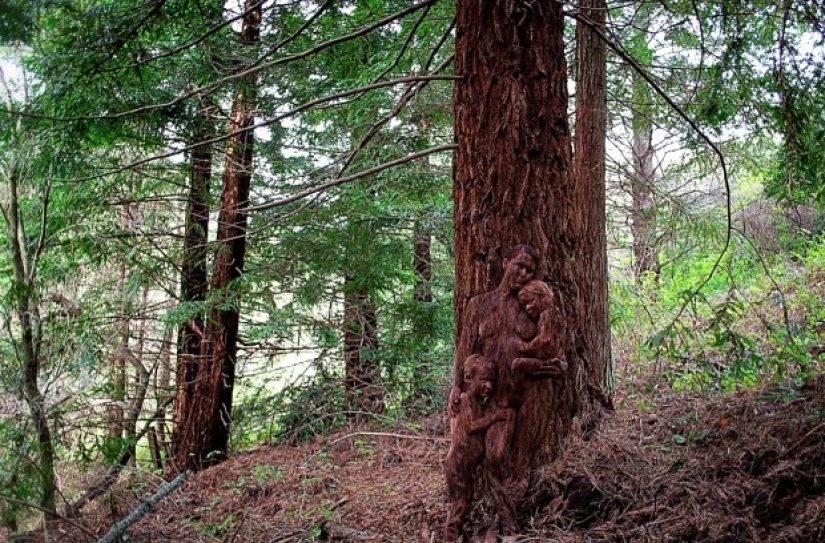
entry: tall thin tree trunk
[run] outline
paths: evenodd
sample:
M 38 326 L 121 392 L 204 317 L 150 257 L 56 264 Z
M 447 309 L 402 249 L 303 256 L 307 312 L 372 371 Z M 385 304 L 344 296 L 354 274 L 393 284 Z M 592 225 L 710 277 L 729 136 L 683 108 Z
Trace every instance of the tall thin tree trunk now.
M 459 0 L 457 12 L 455 73 L 463 78 L 456 83 L 454 93 L 455 131 L 458 147 L 454 160 L 455 304 L 457 330 L 461 330 L 465 305 L 471 297 L 495 289 L 502 278 L 502 252 L 516 244 L 532 244 L 543 258 L 536 276 L 557 287 L 556 310 L 563 316 L 572 335 L 560 347 L 571 365 L 567 377 L 557 384 L 547 379 L 528 388 L 518 415 L 512 449 L 512 460 L 518 476 L 559 456 L 562 442 L 572 429 L 572 420 L 583 402 L 592 401 L 586 383 L 592 367 L 605 367 L 604 346 L 589 343 L 604 333 L 589 330 L 603 324 L 590 318 L 589 288 L 601 288 L 589 262 L 595 251 L 586 237 L 590 235 L 592 199 L 573 175 L 570 134 L 567 117 L 567 73 L 564 53 L 562 4 L 551 0 L 529 2 L 486 2 Z
M 127 303 L 125 297 L 127 276 L 128 272 L 125 260 L 120 262 L 118 277 L 116 284 L 116 292 L 121 294 L 121 299 L 119 305 L 119 314 L 116 318 L 115 325 L 117 342 L 111 355 L 111 366 L 109 372 L 109 382 L 111 387 L 111 397 L 107 409 L 107 425 L 109 438 L 118 441 L 123 438 L 124 420 L 124 407 L 126 396 L 126 362 L 123 356 L 129 344 L 130 332 Z M 126 210 L 121 210 L 121 228 L 124 228 Z
M 430 315 L 426 306 L 433 302 L 432 283 L 432 232 L 430 227 L 426 225 L 423 219 L 416 219 L 413 229 L 413 264 L 416 277 L 413 290 L 413 301 L 419 305 L 420 311 L 413 321 L 412 336 L 424 340 L 433 337 L 433 327 L 424 315 Z M 412 382 L 410 386 L 410 394 L 407 403 L 410 407 L 416 408 L 423 414 L 430 410 L 435 392 L 434 382 L 430 376 L 431 366 L 436 363 L 429 349 L 425 345 L 418 354 L 412 373 Z
M 652 97 L 646 81 L 634 70 L 632 75 L 633 95 L 632 130 L 633 134 L 632 149 L 633 171 L 630 184 L 632 202 L 631 207 L 631 221 L 632 249 L 634 260 L 634 274 L 638 281 L 651 271 L 655 276 L 659 274 L 658 255 L 655 238 L 656 232 L 656 208 L 653 196 L 656 179 L 654 159 L 655 151 L 652 143 L 653 125 L 651 116 L 652 106 Z M 643 4 L 637 11 L 634 23 L 636 47 L 649 51 L 648 30 L 650 23 L 650 6 Z M 649 54 L 642 54 L 642 58 L 648 58 Z
M 209 287 L 215 298 L 205 329 L 200 354 L 200 363 L 194 381 L 194 392 L 186 418 L 181 421 L 181 438 L 177 444 L 175 459 L 176 468 L 197 470 L 226 458 L 229 441 L 240 313 L 237 304 L 230 300 L 229 285 L 243 274 L 246 243 L 247 208 L 251 181 L 254 134 L 253 129 L 257 79 L 254 74 L 241 79 L 234 100 L 228 130 L 233 136 L 228 140 L 223 174 L 215 258 Z M 246 0 L 240 40 L 243 45 L 254 46 L 259 39 L 259 27 L 262 15 L 262 0 Z
M 171 388 L 172 360 L 172 346 L 174 330 L 171 326 L 166 326 L 163 339 L 162 350 L 158 367 L 155 376 L 155 401 L 158 408 L 158 413 L 157 420 L 155 424 L 157 438 L 160 448 L 158 456 L 163 460 L 168 459 L 170 452 L 170 441 L 167 432 L 167 416 L 166 409 L 163 407 L 174 394 Z
M 129 276 L 127 265 L 125 259 L 119 263 L 118 278 L 116 284 L 116 293 L 120 295 L 119 306 L 119 312 L 115 323 L 116 341 L 111 357 L 111 366 L 109 374 L 109 381 L 112 388 L 110 402 L 107 409 L 107 425 L 109 437 L 119 443 L 124 437 L 124 417 L 127 394 L 127 361 L 123 356 L 128 350 L 131 337 L 131 304 L 129 298 L 127 284 Z M 122 206 L 119 213 L 119 226 L 123 232 L 133 232 L 132 224 L 137 215 L 139 203 L 131 202 Z
M 432 258 L 431 254 L 432 234 L 430 229 L 419 219 L 414 222 L 413 236 L 414 248 L 413 257 L 413 261 L 416 277 L 413 294 L 414 300 L 419 303 L 429 303 L 433 301 L 432 292 Z
M 136 441 L 138 420 L 143 407 L 150 382 L 150 375 L 143 362 L 146 356 L 145 348 L 146 322 L 142 321 L 139 329 L 136 346 L 136 355 L 126 344 L 123 348 L 123 355 L 129 362 L 135 370 L 135 381 L 134 392 L 129 402 L 129 406 L 124 416 L 124 436 L 130 449 L 133 466 L 136 461 Z M 148 287 L 143 288 L 143 306 L 146 307 L 149 293 Z
M 8 170 L 6 201 L 0 202 L 6 227 L 6 236 L 11 258 L 15 317 L 19 320 L 20 338 L 15 349 L 20 355 L 23 398 L 29 409 L 36 436 L 38 455 L 38 470 L 40 474 L 40 488 L 39 505 L 43 508 L 47 527 L 54 518 L 56 489 L 55 484 L 55 449 L 48 421 L 48 411 L 45 398 L 39 388 L 39 380 L 42 360 L 41 355 L 42 331 L 37 286 L 37 273 L 35 257 L 29 253 L 25 227 L 22 220 L 19 204 L 19 184 L 21 172 L 15 160 Z
M 581 329 L 581 343 L 589 348 L 580 352 L 586 369 L 586 398 L 580 399 L 580 418 L 582 430 L 588 432 L 595 427 L 603 408 L 612 408 L 610 400 L 605 394 L 605 386 L 611 379 L 611 344 L 608 299 L 608 273 L 606 243 L 606 197 L 605 193 L 606 169 L 606 45 L 592 27 L 579 21 L 576 27 L 576 80 L 575 171 L 577 194 L 576 208 L 581 209 L 584 225 L 582 243 L 584 257 L 581 297 L 591 323 Z M 605 0 L 580 0 L 579 13 L 599 29 L 604 30 L 606 11 Z
M 376 308 L 370 299 L 369 294 L 353 286 L 353 276 L 346 276 L 344 287 L 344 322 L 343 326 L 345 370 L 345 395 L 347 418 L 360 419 L 367 413 L 383 413 L 383 393 L 378 378 L 376 364 L 371 353 L 378 348 Z
M 193 143 L 199 144 L 191 154 L 189 193 L 187 200 L 183 257 L 181 273 L 181 303 L 201 303 L 205 301 L 208 287 L 207 266 L 207 248 L 210 206 L 209 197 L 212 174 L 213 145 L 201 143 L 214 137 L 210 112 L 204 107 L 201 111 L 201 116 L 193 136 Z M 188 417 L 196 407 L 191 403 L 194 397 L 196 382 L 201 364 L 201 342 L 203 338 L 204 318 L 199 311 L 178 328 L 178 351 L 176 367 L 176 396 L 172 442 L 172 455 L 176 456 L 179 442 Z

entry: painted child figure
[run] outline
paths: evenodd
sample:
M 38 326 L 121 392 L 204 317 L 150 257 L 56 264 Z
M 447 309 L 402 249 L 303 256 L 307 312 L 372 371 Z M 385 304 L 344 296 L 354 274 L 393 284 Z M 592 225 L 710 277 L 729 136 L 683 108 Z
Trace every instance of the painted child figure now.
M 498 422 L 506 422 L 508 426 L 514 424 L 515 410 L 494 405 L 488 398 L 495 385 L 496 372 L 493 362 L 489 359 L 480 355 L 471 355 L 465 361 L 463 366 L 465 390 L 460 394 L 457 412 L 451 419 L 451 444 L 445 463 L 445 470 L 450 506 L 445 527 L 445 540 L 451 542 L 459 540 L 469 509 L 478 467 L 484 458 L 486 429 Z
M 537 280 L 532 280 L 522 287 L 518 294 L 519 301 L 524 310 L 531 318 L 538 320 L 538 329 L 535 337 L 529 342 L 517 340 L 517 350 L 525 356 L 515 359 L 512 364 L 513 375 L 536 378 L 550 378 L 563 376 L 568 367 L 562 352 L 560 331 L 564 328 L 563 323 L 553 322 L 552 304 L 553 300 L 553 292 L 545 282 Z

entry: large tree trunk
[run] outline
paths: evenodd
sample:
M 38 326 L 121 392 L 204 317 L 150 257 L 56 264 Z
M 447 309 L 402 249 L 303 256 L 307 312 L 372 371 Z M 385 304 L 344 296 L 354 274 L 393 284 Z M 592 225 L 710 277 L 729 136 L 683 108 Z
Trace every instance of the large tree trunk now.
M 543 256 L 536 276 L 557 287 L 556 309 L 566 321 L 570 339 L 560 346 L 571 364 L 567 377 L 558 382 L 542 380 L 527 389 L 518 415 L 511 457 L 518 475 L 557 458 L 581 403 L 593 401 L 586 384 L 592 368 L 606 366 L 604 345 L 592 345 L 593 337 L 603 337 L 604 332 L 590 330 L 603 324 L 590 318 L 592 301 L 587 289 L 602 288 L 605 277 L 593 277 L 591 231 L 593 198 L 585 188 L 579 186 L 573 174 L 570 135 L 567 118 L 567 74 L 563 40 L 562 4 L 551 0 L 538 0 L 532 3 L 482 2 L 466 0 L 458 1 L 455 72 L 464 79 L 455 84 L 454 98 L 457 150 L 454 163 L 455 301 L 457 330 L 461 330 L 465 306 L 471 297 L 495 289 L 502 277 L 502 252 L 516 244 L 531 244 Z
M 345 396 L 347 417 L 351 419 L 360 419 L 368 413 L 383 413 L 383 393 L 378 377 L 378 373 L 373 353 L 378 347 L 376 307 L 368 294 L 354 286 L 352 277 L 346 276 L 344 287 L 344 322 L 343 327 L 345 370 Z
M 254 74 L 242 79 L 234 99 L 228 131 L 234 134 L 228 141 L 225 158 L 215 255 L 210 287 L 215 299 L 207 321 L 200 353 L 200 361 L 194 381 L 194 392 L 186 418 L 180 421 L 182 426 L 175 456 L 176 468 L 197 470 L 220 461 L 226 457 L 231 421 L 239 320 L 240 313 L 237 303 L 230 301 L 229 285 L 243 274 L 246 243 L 247 209 L 251 182 L 254 134 L 253 130 L 257 80 Z M 246 0 L 244 6 L 245 14 L 240 38 L 243 45 L 253 46 L 258 40 L 262 13 L 260 0 Z
M 610 398 L 605 395 L 605 386 L 609 383 L 612 373 L 608 294 L 608 273 L 606 243 L 605 186 L 606 176 L 606 45 L 594 28 L 580 21 L 576 29 L 576 103 L 575 148 L 576 208 L 581 210 L 585 225 L 582 240 L 584 273 L 581 292 L 586 313 L 590 321 L 581 331 L 583 343 L 588 349 L 582 352 L 586 371 L 586 397 L 580 400 L 580 418 L 582 430 L 587 433 L 594 428 L 604 408 L 612 408 Z M 580 14 L 598 29 L 604 30 L 606 11 L 605 0 L 583 0 L 578 3 Z

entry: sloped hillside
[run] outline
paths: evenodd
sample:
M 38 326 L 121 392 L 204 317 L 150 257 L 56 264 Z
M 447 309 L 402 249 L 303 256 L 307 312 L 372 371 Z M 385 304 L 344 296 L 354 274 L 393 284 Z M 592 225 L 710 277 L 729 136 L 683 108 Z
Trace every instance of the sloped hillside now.
M 617 411 L 588 442 L 571 441 L 566 460 L 537 475 L 537 486 L 521 513 L 524 541 L 737 541 L 804 542 L 825 541 L 825 379 L 797 387 L 776 386 L 725 397 L 647 397 L 624 392 L 616 395 Z M 446 506 L 441 465 L 447 446 L 442 416 L 416 424 L 417 431 L 403 428 L 350 430 L 293 446 L 264 446 L 192 477 L 128 532 L 128 541 L 214 541 L 239 542 L 356 541 L 416 542 L 440 541 Z M 103 535 L 112 521 L 111 514 L 125 515 L 160 482 L 149 481 L 136 492 L 119 490 L 84 518 L 85 526 Z M 480 540 L 489 515 L 487 503 L 480 503 L 473 512 L 474 540 Z M 82 542 L 85 536 L 71 529 L 65 536 Z

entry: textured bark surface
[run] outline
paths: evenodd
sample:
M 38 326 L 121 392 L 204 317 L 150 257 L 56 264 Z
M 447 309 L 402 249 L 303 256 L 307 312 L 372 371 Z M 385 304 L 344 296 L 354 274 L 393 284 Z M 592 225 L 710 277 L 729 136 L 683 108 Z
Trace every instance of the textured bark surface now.
M 608 296 L 608 273 L 606 244 L 605 191 L 606 169 L 606 46 L 595 30 L 579 21 L 576 30 L 577 70 L 575 173 L 577 190 L 576 207 L 582 210 L 583 222 L 582 249 L 585 256 L 580 285 L 587 321 L 581 329 L 581 344 L 588 347 L 580 354 L 585 361 L 586 396 L 580 399 L 580 418 L 582 430 L 586 433 L 593 429 L 604 408 L 612 409 L 611 400 L 604 389 L 610 381 L 612 370 Z M 604 30 L 606 11 L 605 0 L 583 0 L 578 3 L 580 13 L 599 29 Z
M 190 188 L 187 200 L 183 257 L 181 273 L 181 303 L 205 301 L 208 287 L 207 266 L 207 248 L 209 213 L 209 195 L 212 172 L 213 145 L 201 145 L 193 150 L 190 167 Z M 176 395 L 172 447 L 172 454 L 176 455 L 185 421 L 193 407 L 191 403 L 195 392 L 195 381 L 201 361 L 200 353 L 204 324 L 203 316 L 199 314 L 194 316 L 181 326 L 178 331 L 178 353 L 176 367 Z M 207 141 L 213 136 L 208 116 L 204 113 L 201 126 L 197 129 L 192 143 Z
M 432 237 L 431 229 L 420 220 L 416 220 L 414 225 L 413 238 L 414 248 L 413 257 L 413 261 L 416 278 L 413 295 L 415 301 L 421 303 L 427 303 L 432 302 L 432 257 L 431 253 Z
M 454 162 L 454 212 L 456 280 L 455 293 L 456 327 L 459 337 L 466 320 L 477 323 L 484 314 L 494 316 L 503 336 L 521 330 L 529 338 L 535 334 L 535 324 L 521 311 L 516 298 L 493 292 L 502 277 L 502 251 L 521 242 L 534 246 L 542 256 L 535 276 L 557 287 L 556 308 L 568 322 L 578 344 L 565 346 L 571 368 L 567 378 L 559 381 L 541 381 L 528 388 L 518 415 L 511 457 L 519 473 L 557 458 L 563 438 L 568 434 L 581 390 L 573 377 L 583 371 L 582 364 L 590 355 L 591 346 L 584 344 L 588 322 L 583 288 L 590 285 L 582 280 L 588 269 L 586 249 L 586 210 L 578 206 L 581 197 L 573 175 L 570 136 L 567 118 L 566 62 L 564 56 L 561 4 L 548 0 L 527 3 L 459 1 L 457 13 L 455 71 L 464 78 L 454 86 L 455 130 L 458 147 Z M 498 361 L 517 358 L 512 338 L 501 337 L 492 356 Z M 456 362 L 469 354 L 459 339 Z M 470 298 L 486 292 L 491 293 L 469 304 Z
M 604 51 L 594 44 L 592 35 L 584 36 L 583 46 L 596 55 L 584 62 L 599 62 L 599 67 L 583 64 L 583 119 L 579 127 L 583 134 L 582 165 L 574 173 L 567 113 L 568 94 L 561 4 L 548 0 L 529 2 L 458 2 L 455 70 L 463 79 L 454 85 L 455 131 L 458 147 L 454 162 L 455 302 L 457 345 L 449 412 L 455 417 L 465 388 L 460 367 L 470 355 L 481 354 L 495 362 L 497 377 L 490 401 L 515 413 L 515 424 L 493 423 L 486 433 L 484 467 L 499 522 L 488 535 L 500 529 L 506 540 L 518 532 L 514 512 L 528 491 L 529 471 L 557 459 L 578 413 L 590 419 L 610 402 L 603 390 L 609 366 L 604 208 L 604 141 L 597 141 L 604 135 Z M 530 317 L 519 303 L 518 291 L 534 277 L 550 285 L 553 293 L 548 311 L 559 323 L 557 334 L 543 333 L 543 349 L 562 358 L 551 367 L 549 359 L 523 358 L 518 348 L 536 337 L 539 319 Z M 521 373 L 550 378 L 521 380 Z
M 234 99 L 228 130 L 233 136 L 228 140 L 223 174 L 215 256 L 209 288 L 214 297 L 205 328 L 192 398 L 181 428 L 175 456 L 175 469 L 197 470 L 223 460 L 227 452 L 231 417 L 240 311 L 226 288 L 243 274 L 246 243 L 247 211 L 252 171 L 254 132 L 250 128 L 254 123 L 254 112 L 256 101 L 256 79 L 253 75 L 242 79 Z M 262 15 L 260 0 L 245 0 L 245 13 L 240 39 L 243 45 L 253 45 L 259 40 L 259 27 Z
M 347 277 L 345 281 L 343 337 L 344 341 L 345 377 L 345 395 L 347 418 L 356 418 L 367 413 L 384 413 L 383 393 L 378 378 L 378 369 L 375 361 L 371 358 L 370 351 L 374 352 L 378 347 L 378 324 L 375 306 L 366 292 L 359 291 L 353 284 L 353 278 Z

